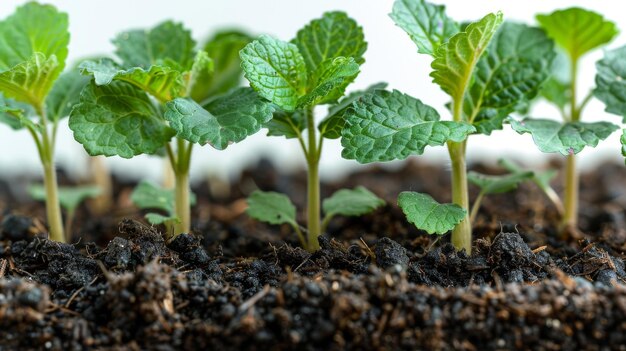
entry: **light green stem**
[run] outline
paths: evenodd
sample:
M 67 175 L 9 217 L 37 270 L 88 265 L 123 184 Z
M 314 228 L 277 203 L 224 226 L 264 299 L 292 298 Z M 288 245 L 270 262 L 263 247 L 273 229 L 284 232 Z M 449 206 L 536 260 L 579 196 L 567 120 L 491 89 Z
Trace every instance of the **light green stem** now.
M 467 211 L 469 211 L 469 202 L 467 176 L 465 157 L 465 149 L 466 141 L 460 143 L 452 142 L 448 142 L 448 150 L 450 155 L 452 170 L 452 201 Z M 467 216 L 453 229 L 451 241 L 454 247 L 459 251 L 463 249 L 469 254 L 471 254 L 472 230 L 470 219 Z
M 311 252 L 317 251 L 319 248 L 318 238 L 321 233 L 320 191 L 319 170 L 319 155 L 314 117 L 312 109 L 307 109 L 306 113 L 308 134 L 308 146 L 307 157 L 308 171 L 307 183 L 308 181 L 307 194 L 308 233 L 307 238 L 308 244 L 306 249 Z
M 173 238 L 182 233 L 189 233 L 191 225 L 190 193 L 189 180 L 189 173 L 192 145 L 182 139 L 178 139 L 177 152 L 177 157 L 174 163 L 175 183 L 175 213 L 179 221 L 174 227 Z
M 565 175 L 565 184 L 564 205 L 565 209 L 561 227 L 561 235 L 565 235 L 568 229 L 573 229 L 577 227 L 578 213 L 578 206 L 579 179 L 576 167 L 576 157 L 573 153 L 567 156 Z M 571 122 L 578 122 L 580 119 L 580 111 L 577 104 L 577 66 L 578 60 L 572 57 L 571 64 L 571 85 L 570 116 L 569 118 Z

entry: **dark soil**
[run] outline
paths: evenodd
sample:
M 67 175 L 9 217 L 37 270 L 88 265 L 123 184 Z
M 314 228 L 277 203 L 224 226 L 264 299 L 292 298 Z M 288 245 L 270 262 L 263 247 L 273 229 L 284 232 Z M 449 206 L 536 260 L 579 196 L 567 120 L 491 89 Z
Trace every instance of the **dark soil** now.
M 196 188 L 199 202 L 194 211 L 194 235 L 184 234 L 166 244 L 160 230 L 140 223 L 141 214 L 128 205 L 128 184 L 116 184 L 117 208 L 104 216 L 92 217 L 86 206 L 80 209 L 74 246 L 45 240 L 42 206 L 26 203 L 5 208 L 0 228 L 0 350 L 29 349 L 72 350 L 94 349 L 167 350 L 179 349 L 226 350 L 370 350 L 491 350 L 514 349 L 543 350 L 626 350 L 626 273 L 624 265 L 626 246 L 626 171 L 622 165 L 602 165 L 599 172 L 582 176 L 580 231 L 567 241 L 556 239 L 557 212 L 534 186 L 525 183 L 514 193 L 486 198 L 476 223 L 473 255 L 455 252 L 446 236 L 439 240 L 408 225 L 394 201 L 400 190 L 428 191 L 441 201 L 449 201 L 447 172 L 442 168 L 409 162 L 399 172 L 373 168 L 352 175 L 344 181 L 324 185 L 325 196 L 342 187 L 364 185 L 388 201 L 390 205 L 362 218 L 334 218 L 329 227 L 330 236 L 320 238 L 321 251 L 311 254 L 297 247 L 296 237 L 287 227 L 270 227 L 246 218 L 242 198 L 255 188 L 287 192 L 302 209 L 305 176 L 279 174 L 268 162 L 261 162 L 257 168 L 243 172 L 241 179 L 219 194 L 211 193 L 205 183 Z M 19 202 L 0 191 L 0 205 Z M 500 170 L 476 166 L 476 170 L 495 174 Z

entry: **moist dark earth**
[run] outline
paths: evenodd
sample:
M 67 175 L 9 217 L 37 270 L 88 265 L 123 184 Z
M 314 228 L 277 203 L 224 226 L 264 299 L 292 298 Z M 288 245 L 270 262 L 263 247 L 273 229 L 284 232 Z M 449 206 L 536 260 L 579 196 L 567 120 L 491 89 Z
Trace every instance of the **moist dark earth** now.
M 116 180 L 116 207 L 104 215 L 94 215 L 86 205 L 79 210 L 73 244 L 61 244 L 45 239 L 43 205 L 19 200 L 6 182 L 0 184 L 0 350 L 82 350 L 87 349 L 110 350 L 483 350 L 523 349 L 532 350 L 626 350 L 626 274 L 624 264 L 626 248 L 626 170 L 623 165 L 607 163 L 582 176 L 580 229 L 559 240 L 557 212 L 533 184 L 522 184 L 516 192 L 486 198 L 476 221 L 473 255 L 454 252 L 448 237 L 429 236 L 408 224 L 394 202 L 398 193 L 405 190 L 428 192 L 441 202 L 450 200 L 447 169 L 413 161 L 394 171 L 373 167 L 350 175 L 346 180 L 323 184 L 323 197 L 343 187 L 365 186 L 389 202 L 387 206 L 361 218 L 334 218 L 326 236 L 320 238 L 321 251 L 311 254 L 297 247 L 296 236 L 286 227 L 265 226 L 246 217 L 244 197 L 256 188 L 287 193 L 301 210 L 304 204 L 305 174 L 281 174 L 268 162 L 263 160 L 221 191 L 205 182 L 194 188 L 199 200 L 193 214 L 193 235 L 184 234 L 167 243 L 160 228 L 146 225 L 141 214 L 128 203 L 132 184 Z M 474 170 L 496 174 L 502 170 L 474 164 Z M 558 178 L 553 185 L 560 191 Z M 478 189 L 471 188 L 472 199 Z

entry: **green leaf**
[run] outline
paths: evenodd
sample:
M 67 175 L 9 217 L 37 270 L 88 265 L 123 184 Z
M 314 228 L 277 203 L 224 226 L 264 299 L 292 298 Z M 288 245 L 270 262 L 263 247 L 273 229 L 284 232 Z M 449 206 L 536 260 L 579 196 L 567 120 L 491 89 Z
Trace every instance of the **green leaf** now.
M 542 152 L 551 153 L 557 152 L 566 155 L 575 154 L 581 151 L 586 146 L 595 147 L 600 140 L 604 140 L 614 131 L 618 129 L 616 125 L 606 122 L 599 122 L 589 123 L 579 122 L 561 123 L 553 120 L 537 119 L 525 119 L 520 121 L 509 118 L 512 128 L 520 134 L 528 133 L 531 134 L 535 143 Z
M 160 111 L 155 107 L 147 94 L 139 89 L 125 82 L 113 81 L 109 85 L 99 86 L 93 82 L 83 89 L 79 102 L 70 113 L 69 126 L 74 133 L 74 138 L 83 145 L 86 151 L 92 156 L 99 155 L 112 156 L 116 155 L 126 158 L 145 153 L 150 154 L 156 153 L 170 140 L 174 133 L 162 119 Z
M 468 181 L 476 185 L 480 188 L 482 193 L 486 195 L 493 194 L 505 193 L 516 189 L 519 184 L 525 181 L 533 179 L 534 173 L 530 171 L 513 172 L 505 175 L 487 175 L 478 173 L 473 171 L 468 173 Z
M 612 22 L 605 20 L 603 16 L 594 12 L 580 8 L 570 8 L 563 10 L 559 10 L 547 15 L 541 14 L 536 16 L 537 20 L 550 37 L 554 39 L 557 44 L 565 50 L 573 61 L 575 61 L 586 53 L 600 46 L 609 42 L 615 37 L 618 32 L 616 25 Z
M 555 170 L 548 170 L 543 172 L 533 172 L 532 180 L 544 193 L 553 192 L 550 183 L 557 175 L 559 173 Z M 522 173 L 527 172 L 517 165 L 510 161 L 505 159 L 501 159 L 497 161 L 499 165 L 504 168 L 508 171 L 512 173 Z
M 35 116 L 35 112 L 31 106 L 25 103 L 19 102 L 9 98 L 5 98 L 0 91 L 0 122 L 7 125 L 14 130 L 18 130 L 28 125 L 36 129 L 35 123 L 29 118 Z
M 270 224 L 277 225 L 288 223 L 294 227 L 298 227 L 296 220 L 296 209 L 287 196 L 283 194 L 275 192 L 265 192 L 256 190 L 247 198 L 248 206 L 246 212 L 250 217 Z
M 305 115 L 302 110 L 297 110 L 292 112 L 288 112 L 278 109 L 274 113 L 272 119 L 263 126 L 268 129 L 267 136 L 283 136 L 288 139 L 296 138 L 301 135 L 306 128 L 307 121 L 306 120 Z
M 468 87 L 476 64 L 483 53 L 502 22 L 502 13 L 496 14 L 489 14 L 479 21 L 469 24 L 463 32 L 458 33 L 451 37 L 449 41 L 441 45 L 435 53 L 433 61 L 431 65 L 434 71 L 430 74 L 434 83 L 438 84 L 442 89 L 451 96 L 454 102 L 461 102 Z
M 606 105 L 606 112 L 612 113 L 623 117 L 623 123 L 626 123 L 626 82 L 623 80 L 626 79 L 626 45 L 617 49 L 605 52 L 604 58 L 596 63 L 597 74 L 595 79 L 596 83 L 596 88 L 593 94 Z
M 79 68 L 84 72 L 94 76 L 94 80 L 97 85 L 105 85 L 109 84 L 113 81 L 123 81 L 133 85 L 153 96 L 162 103 L 184 95 L 185 91 L 185 84 L 180 72 L 165 66 L 153 65 L 147 71 L 142 68 L 137 67 L 126 70 L 122 69 L 111 60 L 105 58 L 97 62 L 93 61 L 86 61 L 80 64 Z
M 346 125 L 342 133 L 343 158 L 355 159 L 359 162 L 364 163 L 379 161 L 387 161 L 404 159 L 411 155 L 422 154 L 426 146 L 433 146 L 442 145 L 449 141 L 461 142 L 470 134 L 474 132 L 475 128 L 468 124 L 449 121 L 439 121 L 439 114 L 431 107 L 424 104 L 419 100 L 411 97 L 395 90 L 391 92 L 383 90 L 378 90 L 373 93 L 365 95 L 353 104 L 353 108 L 346 113 Z
M 361 98 L 366 94 L 372 93 L 377 90 L 386 89 L 387 83 L 380 82 L 370 86 L 364 90 L 356 91 L 343 98 L 337 103 L 329 108 L 328 115 L 322 120 L 318 126 L 321 136 L 328 139 L 337 139 L 341 137 L 341 133 L 345 124 L 345 113 L 352 105 L 356 101 Z
M 570 83 L 562 82 L 552 76 L 545 81 L 540 91 L 541 96 L 561 109 L 565 109 L 566 106 L 570 103 L 571 97 Z
M 245 46 L 240 53 L 245 77 L 250 81 L 250 85 L 262 96 L 287 111 L 293 111 L 297 106 L 299 98 L 304 95 L 307 84 L 307 74 L 304 60 L 296 45 L 277 40 L 265 35 Z
M 441 204 L 436 201 L 430 196 L 426 194 L 414 192 L 401 192 L 398 198 L 398 203 L 410 223 L 414 224 L 417 228 L 425 231 L 430 234 L 444 234 L 451 230 L 467 216 L 467 212 L 461 207 L 455 204 Z
M 626 156 L 626 129 L 623 129 L 623 133 L 620 139 L 622 146 L 622 154 L 625 158 Z
M 4 95 L 29 104 L 33 106 L 41 106 L 61 71 L 62 67 L 55 56 L 47 57 L 41 53 L 35 53 L 31 58 L 15 66 L 9 70 L 0 73 L 0 90 Z
M 207 80 L 211 80 L 214 72 L 214 62 L 208 55 L 205 51 L 199 51 L 196 55 L 190 71 L 186 72 L 184 75 L 186 83 L 186 95 L 192 96 L 191 95 L 195 88 L 196 90 L 196 86 L 203 86 Z
M 161 214 L 155 213 L 147 213 L 144 217 L 150 224 L 155 225 L 174 223 L 179 223 L 180 221 L 179 217 L 173 216 L 165 216 Z
M 298 99 L 298 108 L 322 104 L 333 103 L 343 96 L 346 88 L 356 77 L 360 71 L 359 66 L 353 58 L 338 57 L 329 61 L 322 63 L 320 67 L 321 73 L 311 91 L 305 95 Z
M 367 47 L 361 27 L 345 13 L 336 11 L 324 13 L 322 18 L 313 20 L 298 32 L 296 38 L 292 41 L 298 48 L 303 58 L 309 73 L 312 75 L 319 76 L 316 72 L 322 72 L 326 70 L 324 66 L 327 62 L 339 57 L 352 57 L 358 65 L 362 64 L 364 61 L 363 55 Z
M 542 84 L 550 74 L 550 66 L 555 55 L 553 41 L 547 37 L 541 29 L 531 27 L 521 24 L 507 22 L 502 25 L 489 44 L 487 51 L 480 59 L 475 69 L 473 81 L 464 99 L 464 112 L 468 121 L 472 123 L 480 133 L 489 135 L 493 130 L 502 129 L 503 119 L 520 107 L 520 102 L 532 100 L 538 93 Z
M 49 79 L 53 81 L 63 70 L 68 53 L 68 47 L 70 36 L 68 29 L 68 18 L 67 14 L 59 12 L 52 5 L 42 5 L 35 2 L 30 2 L 17 8 L 13 14 L 0 23 L 0 71 L 9 70 L 22 63 L 32 60 L 36 53 L 50 60 L 54 60 L 57 64 Z
M 359 186 L 354 189 L 342 189 L 336 192 L 330 197 L 323 201 L 323 210 L 327 217 L 336 215 L 349 216 L 360 216 L 371 212 L 379 207 L 384 205 L 385 201 L 381 199 L 371 192 L 362 186 Z
M 141 181 L 134 189 L 131 195 L 131 200 L 139 209 L 156 209 L 164 211 L 169 214 L 174 213 L 174 205 L 175 201 L 174 192 L 172 189 L 164 189 L 146 181 Z
M 196 44 L 192 38 L 190 31 L 186 29 L 179 23 L 175 23 L 171 21 L 166 21 L 149 30 L 133 30 L 119 34 L 112 42 L 116 47 L 116 54 L 123 60 L 123 67 L 128 68 L 140 67 L 146 69 L 154 65 L 159 65 L 168 66 L 173 69 L 181 71 L 186 71 L 190 69 L 195 55 L 194 48 Z
M 212 96 L 226 93 L 240 85 L 243 77 L 243 72 L 241 66 L 241 60 L 238 52 L 253 40 L 248 34 L 238 31 L 224 31 L 218 33 L 205 44 L 204 50 L 212 60 L 214 64 L 214 69 L 213 74 L 205 79 L 199 80 L 194 86 L 191 93 L 192 99 L 196 101 L 203 101 Z
M 101 194 L 101 189 L 96 186 L 76 186 L 74 187 L 59 187 L 58 190 L 59 204 L 66 210 L 70 212 L 74 211 L 83 201 L 89 198 L 95 198 Z M 46 194 L 44 186 L 40 184 L 36 185 L 32 185 L 28 187 L 28 192 L 33 199 L 40 201 L 46 201 Z
M 260 130 L 262 126 L 272 118 L 272 106 L 259 97 L 257 93 L 250 88 L 239 88 L 226 95 L 213 100 L 208 104 L 204 108 L 193 101 L 185 99 L 176 99 L 166 104 L 165 119 L 169 121 L 172 128 L 177 131 L 177 136 L 194 143 L 204 144 L 208 143 L 218 150 L 225 149 L 229 144 L 238 142 Z
M 70 70 L 61 74 L 54 84 L 46 99 L 46 106 L 47 116 L 49 120 L 56 121 L 69 116 L 72 109 L 79 101 L 80 93 L 84 87 L 88 85 L 91 79 L 89 77 L 81 75 L 77 70 Z
M 418 48 L 418 53 L 433 55 L 441 45 L 454 35 L 458 33 L 460 29 L 457 23 L 446 15 L 445 10 L 445 6 L 432 4 L 423 0 L 395 0 L 390 16 L 396 24 L 406 32 L 407 32 Z

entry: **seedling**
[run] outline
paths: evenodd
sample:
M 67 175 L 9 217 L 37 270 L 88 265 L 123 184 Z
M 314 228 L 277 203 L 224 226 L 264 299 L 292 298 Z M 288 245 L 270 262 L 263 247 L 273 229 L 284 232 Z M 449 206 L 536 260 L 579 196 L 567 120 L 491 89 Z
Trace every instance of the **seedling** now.
M 256 91 L 279 108 L 271 122 L 266 125 L 269 131 L 268 136 L 283 136 L 289 139 L 294 138 L 298 140 L 304 154 L 307 164 L 308 185 L 307 190 L 307 233 L 304 247 L 311 251 L 319 249 L 318 236 L 323 232 L 320 205 L 319 165 L 324 139 L 338 139 L 343 125 L 345 112 L 352 102 L 362 96 L 366 92 L 357 92 L 343 98 L 346 88 L 356 77 L 364 60 L 363 55 L 367 47 L 361 27 L 343 12 L 328 12 L 318 19 L 312 21 L 298 32 L 295 38 L 288 43 L 265 35 L 247 45 L 240 53 L 245 76 Z M 314 107 L 326 104 L 331 104 L 328 115 L 316 126 Z M 252 214 L 259 214 L 264 212 L 253 207 L 263 203 L 259 199 L 263 193 L 256 193 L 255 198 L 249 203 Z M 259 215 L 255 218 L 273 223 L 278 221 Z M 266 194 L 270 198 L 277 198 L 276 194 Z M 307 133 L 306 141 L 303 134 L 306 129 Z
M 286 195 L 274 192 L 265 192 L 256 190 L 252 193 L 248 199 L 248 205 L 247 214 L 253 218 L 275 225 L 288 224 L 294 229 L 302 246 L 309 251 L 314 251 L 320 247 L 311 247 L 309 242 L 297 223 L 296 216 L 296 208 Z M 330 197 L 324 200 L 322 205 L 325 215 L 321 225 L 321 232 L 325 232 L 328 224 L 333 217 L 338 215 L 345 216 L 360 216 L 373 211 L 377 208 L 384 205 L 384 201 L 363 187 L 358 187 L 354 189 L 343 189 L 336 192 Z
M 175 228 L 175 224 L 181 221 L 176 215 L 174 206 L 175 202 L 175 191 L 171 189 L 165 189 L 158 187 L 151 183 L 146 181 L 142 181 L 136 187 L 131 195 L 131 201 L 139 208 L 143 210 L 157 210 L 165 213 L 165 215 L 157 212 L 149 212 L 144 216 L 148 222 L 154 225 L 164 224 L 168 230 L 169 235 L 174 235 Z M 196 196 L 192 193 L 190 195 L 190 206 L 196 204 Z
M 480 20 L 463 27 L 446 15 L 444 6 L 434 5 L 422 0 L 396 0 L 390 17 L 416 42 L 419 52 L 433 57 L 431 78 L 452 98 L 450 106 L 453 121 L 440 121 L 440 115 L 435 109 L 410 96 L 397 91 L 379 90 L 366 94 L 356 101 L 346 115 L 346 123 L 342 133 L 343 157 L 365 163 L 402 159 L 423 153 L 426 146 L 446 145 L 452 162 L 452 203 L 440 204 L 429 195 L 406 191 L 399 195 L 398 203 L 411 223 L 431 234 L 443 234 L 452 230 L 452 244 L 459 250 L 471 251 L 472 226 L 468 217 L 469 207 L 468 185 L 465 156 L 468 136 L 477 133 L 489 135 L 495 130 L 502 129 L 503 120 L 510 114 L 524 109 L 537 94 L 541 85 L 548 76 L 550 65 L 554 56 L 553 43 L 542 30 L 517 23 L 503 23 L 502 13 L 488 14 Z
M 589 91 L 579 103 L 578 96 L 577 77 L 580 60 L 586 54 L 609 43 L 618 32 L 615 24 L 603 18 L 600 14 L 579 8 L 571 8 L 564 10 L 559 10 L 547 15 L 538 15 L 537 19 L 541 26 L 560 48 L 565 56 L 565 65 L 555 59 L 555 69 L 568 65 L 570 70 L 561 77 L 555 74 L 548 81 L 542 91 L 542 95 L 557 107 L 561 113 L 563 121 L 559 122 L 554 120 L 525 118 L 520 120 L 509 118 L 512 128 L 520 134 L 527 133 L 531 134 L 535 143 L 542 152 L 559 153 L 566 156 L 564 207 L 561 235 L 577 228 L 579 202 L 578 198 L 579 180 L 576 168 L 576 154 L 583 150 L 586 146 L 595 147 L 600 140 L 604 140 L 619 127 L 609 122 L 597 122 L 591 123 L 581 122 L 582 111 L 593 96 L 593 91 Z M 615 75 L 611 73 L 610 60 L 615 67 L 615 60 L 609 53 L 606 59 L 598 63 L 598 72 L 596 96 L 602 100 L 615 93 L 610 92 L 609 86 L 615 79 Z M 607 102 L 607 111 L 612 110 L 612 102 Z
M 74 187 L 60 187 L 58 190 L 58 194 L 60 205 L 66 212 L 65 228 L 68 236 L 65 240 L 70 239 L 70 237 L 77 207 L 85 200 L 91 198 L 95 198 L 101 194 L 101 189 L 95 186 L 78 186 Z M 45 187 L 41 185 L 33 185 L 28 188 L 28 191 L 32 198 L 39 201 L 45 201 L 47 197 Z
M 60 120 L 67 116 L 79 93 L 88 80 L 75 72 L 62 73 L 68 53 L 69 36 L 67 15 L 58 11 L 52 6 L 31 2 L 17 8 L 16 12 L 0 23 L 0 121 L 15 129 L 25 128 L 34 139 L 44 172 L 44 183 L 47 219 L 49 228 L 50 239 L 64 243 L 66 237 L 62 222 L 54 163 L 55 148 L 57 131 Z
M 118 60 L 106 59 L 81 63 L 82 73 L 93 76 L 93 80 L 81 93 L 80 102 L 72 111 L 69 124 L 76 140 L 82 144 L 90 155 L 120 156 L 128 159 L 136 155 L 162 153 L 167 155 L 175 175 L 174 205 L 175 221 L 173 235 L 190 232 L 190 206 L 189 173 L 193 144 L 209 144 L 220 151 L 230 144 L 238 142 L 255 133 L 272 117 L 273 107 L 261 98 L 250 88 L 236 88 L 238 57 L 234 54 L 242 45 L 245 35 L 235 32 L 224 33 L 217 36 L 201 50 L 195 50 L 196 44 L 189 31 L 180 24 L 168 21 L 148 30 L 135 30 L 122 33 L 113 40 Z

